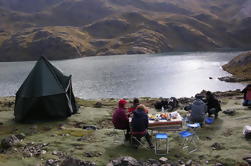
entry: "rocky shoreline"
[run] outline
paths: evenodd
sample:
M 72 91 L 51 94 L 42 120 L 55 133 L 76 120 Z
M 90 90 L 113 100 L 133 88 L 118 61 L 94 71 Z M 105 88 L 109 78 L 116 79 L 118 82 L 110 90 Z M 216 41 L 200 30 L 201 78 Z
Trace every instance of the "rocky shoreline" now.
M 239 82 L 251 82 L 251 79 L 249 78 L 241 78 L 234 76 L 227 76 L 223 77 L 219 77 L 218 79 L 221 81 L 230 82 L 234 83 Z
M 177 143 L 181 143 L 178 137 L 174 135 L 172 139 L 171 150 L 167 156 L 156 156 L 152 151 L 141 148 L 136 151 L 127 144 L 122 141 L 118 144 L 114 142 L 114 137 L 123 138 L 123 134 L 113 130 L 111 119 L 112 110 L 116 107 L 117 99 L 82 100 L 77 98 L 77 102 L 80 107 L 79 113 L 69 118 L 65 121 L 21 125 L 14 122 L 13 120 L 14 97 L 0 97 L 0 139 L 1 143 L 0 154 L 0 164 L 18 166 L 22 165 L 41 166 L 97 166 L 101 165 L 114 166 L 177 166 L 222 165 L 237 165 L 248 166 L 251 160 L 250 149 L 247 148 L 250 142 L 242 138 L 241 131 L 242 126 L 250 121 L 251 114 L 249 110 L 240 105 L 242 98 L 240 90 L 224 92 L 215 92 L 215 94 L 222 102 L 223 110 L 220 114 L 220 119 L 216 121 L 213 125 L 202 128 L 199 134 L 201 140 L 200 151 L 190 154 L 181 151 Z M 192 102 L 194 98 L 179 98 L 179 107 L 176 111 L 184 114 L 183 107 Z M 140 98 L 141 102 L 151 108 L 154 112 L 153 104 L 160 99 L 146 98 Z M 234 153 L 229 155 L 229 149 Z M 206 93 L 203 90 L 201 94 Z
M 223 70 L 224 70 L 232 74 L 232 76 L 230 76 L 218 78 L 219 80 L 229 82 L 251 82 L 250 71 L 251 73 L 251 51 L 247 51 L 249 52 L 245 52 L 235 57 L 229 62 L 226 64 L 222 66 Z

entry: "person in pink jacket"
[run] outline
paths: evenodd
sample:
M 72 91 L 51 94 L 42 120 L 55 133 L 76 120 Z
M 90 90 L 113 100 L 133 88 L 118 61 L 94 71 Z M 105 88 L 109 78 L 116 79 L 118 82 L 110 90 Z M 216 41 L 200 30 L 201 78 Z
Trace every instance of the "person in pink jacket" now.
M 127 130 L 125 137 L 125 140 L 130 140 L 130 132 L 129 121 L 128 117 L 127 110 L 126 106 L 127 102 L 125 99 L 121 99 L 121 101 L 120 99 L 118 103 L 118 107 L 114 112 L 112 118 L 113 126 L 114 124 L 115 129 Z

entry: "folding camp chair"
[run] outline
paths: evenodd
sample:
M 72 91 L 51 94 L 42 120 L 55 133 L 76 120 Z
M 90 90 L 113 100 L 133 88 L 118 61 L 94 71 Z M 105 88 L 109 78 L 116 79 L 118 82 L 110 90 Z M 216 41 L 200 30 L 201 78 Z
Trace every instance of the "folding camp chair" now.
M 197 134 L 196 135 L 196 131 L 200 126 L 200 124 L 199 123 L 196 123 L 192 124 L 187 124 L 187 127 L 191 129 L 191 131 L 185 130 L 187 131 L 183 131 L 179 133 L 180 137 L 183 139 L 182 148 L 184 149 L 188 149 L 189 153 L 191 153 L 197 150 L 198 142 L 199 142 L 199 138 Z

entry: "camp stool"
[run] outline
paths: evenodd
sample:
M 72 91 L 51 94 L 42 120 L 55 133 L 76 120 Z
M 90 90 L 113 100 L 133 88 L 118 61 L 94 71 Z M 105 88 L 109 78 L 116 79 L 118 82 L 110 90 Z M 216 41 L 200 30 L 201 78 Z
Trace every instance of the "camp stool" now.
M 187 126 L 187 127 L 191 129 L 191 131 L 193 134 L 193 139 L 198 139 L 195 141 L 199 141 L 199 138 L 196 131 L 197 131 L 197 129 L 201 127 L 200 123 L 191 123 L 193 124 L 188 123 Z
M 156 133 L 155 138 L 155 154 L 158 155 L 164 155 L 168 154 L 169 148 L 169 135 L 166 133 Z M 161 145 L 163 147 L 164 145 L 165 149 L 163 150 L 161 149 Z
M 183 150 L 186 150 L 187 149 L 189 153 L 191 153 L 197 150 L 197 143 L 194 138 L 194 134 L 192 132 L 185 130 L 187 131 L 183 131 L 179 133 L 180 136 L 183 140 L 182 146 Z

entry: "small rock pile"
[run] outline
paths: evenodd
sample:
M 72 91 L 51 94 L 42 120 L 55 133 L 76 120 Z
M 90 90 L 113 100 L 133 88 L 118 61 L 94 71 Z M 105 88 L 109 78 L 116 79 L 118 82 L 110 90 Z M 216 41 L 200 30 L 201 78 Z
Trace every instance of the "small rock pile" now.
M 23 148 L 22 146 L 21 151 L 24 157 L 28 157 L 39 156 L 42 154 L 46 154 L 47 152 L 46 146 L 48 146 L 48 144 L 39 144 L 30 143 L 26 144 Z
M 124 156 L 126 157 L 120 157 L 116 159 L 113 160 L 106 165 L 109 166 L 170 166 L 173 164 L 169 163 L 169 162 L 167 158 L 163 157 L 162 156 L 159 160 L 153 159 L 149 159 L 146 161 L 139 161 L 134 158 L 129 156 Z
M 62 161 L 53 159 L 51 159 L 47 160 L 44 166 L 96 166 L 96 164 L 92 162 L 86 161 L 84 161 L 70 157 L 67 158 Z

